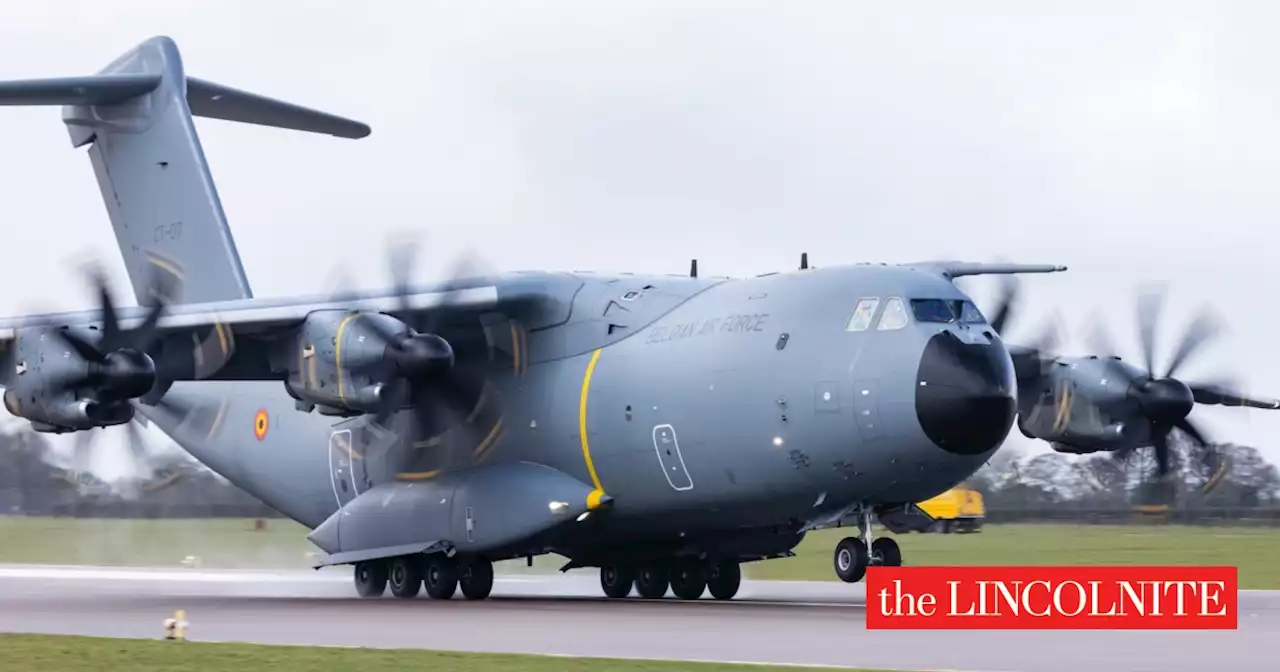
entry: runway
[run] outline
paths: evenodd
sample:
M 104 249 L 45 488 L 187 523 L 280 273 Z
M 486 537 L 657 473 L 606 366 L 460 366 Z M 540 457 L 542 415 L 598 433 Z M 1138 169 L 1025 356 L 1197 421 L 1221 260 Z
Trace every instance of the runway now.
M 144 638 L 160 638 L 162 621 L 176 609 L 186 609 L 191 640 L 380 647 L 792 664 L 913 670 L 963 670 L 977 672 L 1137 672 L 1202 672 L 1215 669 L 1246 672 L 1278 669 L 1280 660 L 1280 592 L 1241 592 L 1240 630 L 1221 632 L 1050 632 L 866 631 L 863 587 L 836 583 L 745 581 L 735 601 L 607 601 L 600 597 L 597 574 L 585 571 L 553 576 L 516 575 L 498 577 L 491 599 L 482 602 L 386 599 L 371 601 L 355 599 L 349 571 L 224 571 L 193 569 L 162 570 L 0 565 L 0 631 Z

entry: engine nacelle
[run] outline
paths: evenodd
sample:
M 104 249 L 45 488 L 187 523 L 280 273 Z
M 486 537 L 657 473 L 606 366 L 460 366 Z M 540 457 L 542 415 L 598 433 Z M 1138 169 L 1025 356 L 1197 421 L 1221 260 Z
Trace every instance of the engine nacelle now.
M 113 403 L 100 403 L 93 400 L 77 398 L 69 394 L 42 402 L 24 404 L 19 391 L 10 389 L 5 391 L 3 398 L 5 408 L 13 415 L 29 420 L 36 431 L 58 433 L 118 425 L 129 422 L 134 416 L 133 406 L 127 402 Z
M 1048 378 L 1040 380 L 1038 388 L 1021 390 L 1017 426 L 1026 437 L 1046 441 L 1057 453 L 1084 454 L 1118 449 L 1128 442 L 1126 418 L 1121 402 L 1123 397 L 1113 389 L 1091 382 L 1103 378 L 1091 370 L 1082 371 L 1059 367 Z
M 447 343 L 435 336 L 414 334 L 408 326 L 393 317 L 378 313 L 354 313 L 338 309 L 312 312 L 300 327 L 285 353 L 286 391 L 299 402 L 300 408 L 319 407 L 321 412 L 330 415 L 353 415 L 375 412 L 381 405 L 391 382 L 400 376 L 430 374 L 432 366 L 443 367 L 452 366 L 452 352 Z

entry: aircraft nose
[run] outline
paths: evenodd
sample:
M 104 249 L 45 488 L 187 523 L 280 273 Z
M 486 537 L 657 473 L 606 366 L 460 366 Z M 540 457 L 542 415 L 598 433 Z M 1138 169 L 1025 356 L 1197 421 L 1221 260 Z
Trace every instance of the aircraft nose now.
M 997 447 L 1004 441 L 1012 427 L 1016 412 L 1012 363 L 1006 350 L 998 340 L 979 344 L 965 343 L 949 330 L 933 336 L 925 346 L 919 366 L 915 391 L 916 412 L 920 426 L 931 441 L 947 452 L 969 456 L 982 454 Z

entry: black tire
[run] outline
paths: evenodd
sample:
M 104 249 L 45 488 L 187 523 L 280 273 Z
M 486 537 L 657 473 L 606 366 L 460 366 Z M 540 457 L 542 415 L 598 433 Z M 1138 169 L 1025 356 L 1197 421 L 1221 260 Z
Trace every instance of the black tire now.
M 895 567 L 902 566 L 902 554 L 899 546 L 894 539 L 887 537 L 881 537 L 874 540 L 872 544 L 872 550 L 871 555 L 876 558 L 878 566 Z
M 424 570 L 422 581 L 428 595 L 431 599 L 443 600 L 452 599 L 458 587 L 459 581 L 459 573 L 456 563 L 442 554 L 436 553 L 427 557 L 424 562 Z
M 355 564 L 353 573 L 357 594 L 361 597 L 367 599 L 381 598 L 385 592 L 388 581 L 388 571 L 387 562 L 380 560 L 372 560 Z
M 707 586 L 712 597 L 718 600 L 729 600 L 736 596 L 741 584 L 741 567 L 737 561 L 724 561 L 710 565 L 707 575 Z
M 701 562 L 694 559 L 685 559 L 676 563 L 670 578 L 670 587 L 676 597 L 683 600 L 695 600 L 700 599 L 707 586 L 706 572 Z
M 646 599 L 659 599 L 664 598 L 669 587 L 669 574 L 667 568 L 659 565 L 649 565 L 641 568 L 637 573 L 635 581 L 635 588 L 640 597 Z
M 843 581 L 847 583 L 856 583 L 864 578 L 869 559 L 869 554 L 865 544 L 858 538 L 848 537 L 843 539 L 837 544 L 834 554 L 833 563 L 836 574 Z
M 494 574 L 492 562 L 484 559 L 479 559 L 471 562 L 464 568 L 459 579 L 459 586 L 464 597 L 470 600 L 484 600 L 491 594 L 494 582 Z
M 403 556 L 391 559 L 388 567 L 389 579 L 389 585 L 392 595 L 401 599 L 408 599 L 416 597 L 419 593 L 423 583 L 423 569 L 417 558 Z
M 602 589 L 606 597 L 613 599 L 620 599 L 628 597 L 635 582 L 635 572 L 625 565 L 607 565 L 600 568 L 600 579 Z

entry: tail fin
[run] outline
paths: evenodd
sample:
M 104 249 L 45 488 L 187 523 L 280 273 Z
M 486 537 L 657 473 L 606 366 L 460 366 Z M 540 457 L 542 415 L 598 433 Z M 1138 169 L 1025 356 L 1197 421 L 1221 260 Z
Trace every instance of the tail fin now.
M 63 106 L 62 115 L 75 148 L 90 144 L 89 155 L 137 299 L 142 305 L 154 301 L 147 293 L 153 285 L 155 269 L 166 271 L 180 282 L 162 285 L 181 288 L 171 301 L 191 303 L 251 298 L 252 294 L 192 118 L 198 116 L 352 138 L 366 137 L 371 130 L 364 124 L 186 76 L 178 49 L 171 38 L 160 36 L 145 41 L 104 68 L 99 74 L 81 77 L 0 82 L 0 105 Z

